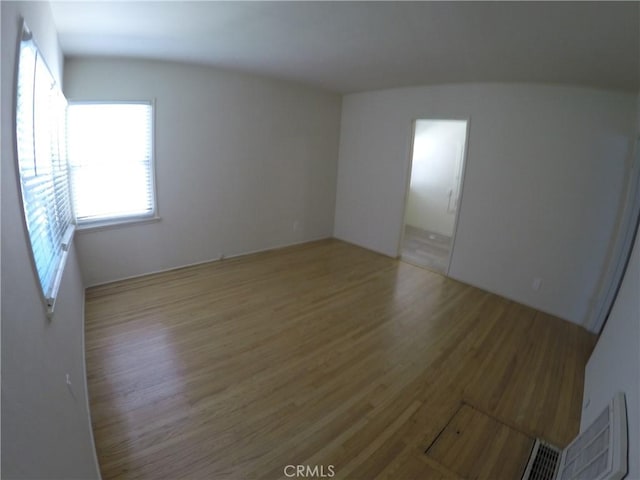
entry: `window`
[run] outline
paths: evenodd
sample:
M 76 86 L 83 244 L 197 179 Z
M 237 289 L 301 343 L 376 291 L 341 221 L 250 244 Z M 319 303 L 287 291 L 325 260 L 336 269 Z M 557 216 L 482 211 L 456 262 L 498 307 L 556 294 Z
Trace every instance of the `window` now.
M 70 205 L 66 158 L 64 147 L 64 120 L 66 101 L 42 57 L 27 26 L 23 25 L 21 32 L 16 93 L 16 153 L 25 222 L 29 236 L 33 260 L 48 312 L 52 314 L 66 258 L 66 252 L 73 236 L 72 214 Z
M 67 142 L 72 200 L 78 226 L 100 226 L 154 217 L 156 213 L 152 151 L 153 111 L 151 102 L 105 102 L 77 103 L 71 102 L 67 108 Z

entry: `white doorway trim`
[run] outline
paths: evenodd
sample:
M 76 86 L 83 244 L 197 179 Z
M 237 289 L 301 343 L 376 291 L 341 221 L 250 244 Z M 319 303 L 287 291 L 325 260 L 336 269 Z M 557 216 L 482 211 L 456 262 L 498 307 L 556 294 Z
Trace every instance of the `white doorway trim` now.
M 408 158 L 405 182 L 405 195 L 400 224 L 400 233 L 397 248 L 396 258 L 401 258 L 402 250 L 405 234 L 405 220 L 407 212 L 407 206 L 409 198 L 411 180 L 413 168 L 413 162 L 416 126 L 418 120 L 441 121 L 462 121 L 466 122 L 464 149 L 462 155 L 462 163 L 459 184 L 459 193 L 458 204 L 455 214 L 451 245 L 446 264 L 446 268 L 444 275 L 448 277 L 455 248 L 455 244 L 461 209 L 463 205 L 464 189 L 470 140 L 470 133 L 471 117 L 442 117 L 422 116 L 413 119 L 411 125 L 411 132 L 408 151 Z

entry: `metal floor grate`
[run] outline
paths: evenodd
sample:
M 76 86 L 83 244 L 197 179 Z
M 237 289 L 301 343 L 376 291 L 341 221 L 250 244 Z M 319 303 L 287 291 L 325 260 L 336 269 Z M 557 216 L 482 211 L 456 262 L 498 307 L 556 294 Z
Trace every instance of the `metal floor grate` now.
M 537 439 L 534 445 L 530 459 L 525 470 L 522 480 L 553 480 L 555 479 L 561 454 L 561 450 L 548 444 L 544 443 Z

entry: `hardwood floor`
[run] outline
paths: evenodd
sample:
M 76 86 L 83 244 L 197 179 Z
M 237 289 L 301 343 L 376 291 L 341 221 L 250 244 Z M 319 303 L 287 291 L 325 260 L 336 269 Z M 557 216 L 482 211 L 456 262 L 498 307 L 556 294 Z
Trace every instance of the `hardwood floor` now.
M 421 266 L 435 272 L 445 274 L 448 269 L 449 256 L 452 245 L 452 238 L 433 232 L 428 231 L 415 227 L 409 225 L 405 225 L 401 251 L 401 257 L 403 261 L 419 266 Z
M 139 278 L 90 289 L 86 293 L 86 353 L 93 429 L 103 478 L 202 479 L 288 478 L 296 465 L 309 466 L 316 477 L 362 479 L 494 478 L 504 462 L 524 468 L 526 439 L 538 436 L 563 447 L 578 432 L 584 367 L 596 339 L 577 326 L 428 271 L 333 239 Z M 456 441 L 457 432 L 467 435 L 475 441 Z M 447 451 L 455 447 L 459 458 Z

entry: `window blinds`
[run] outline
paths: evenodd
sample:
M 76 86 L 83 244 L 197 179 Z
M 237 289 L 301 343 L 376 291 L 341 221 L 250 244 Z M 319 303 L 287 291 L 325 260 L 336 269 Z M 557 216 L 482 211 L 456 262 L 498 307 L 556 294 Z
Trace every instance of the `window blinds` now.
M 65 256 L 73 231 L 67 172 L 66 155 L 64 151 L 64 119 L 66 104 L 65 98 L 53 79 L 25 24 L 22 34 L 18 65 L 16 115 L 16 135 L 17 157 L 25 220 L 29 236 L 35 267 L 48 309 L 52 312 L 61 277 Z

